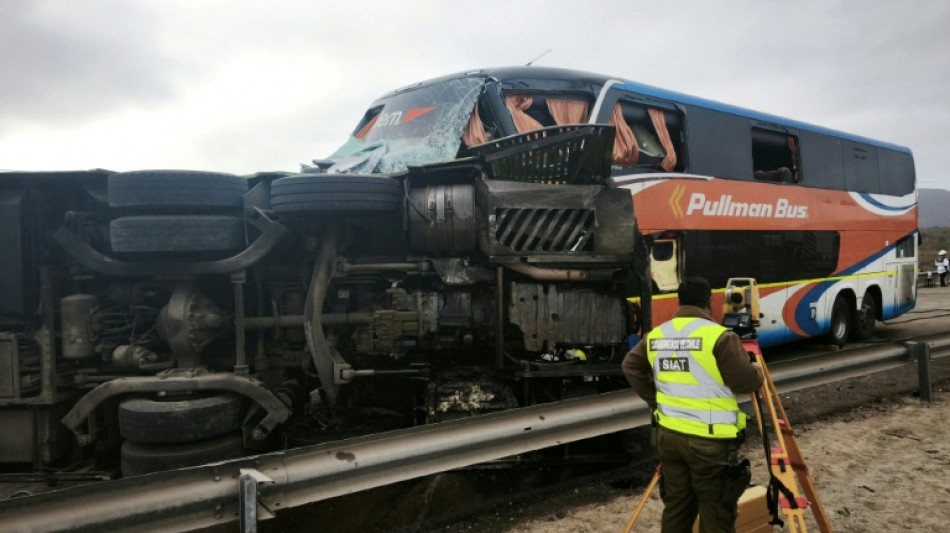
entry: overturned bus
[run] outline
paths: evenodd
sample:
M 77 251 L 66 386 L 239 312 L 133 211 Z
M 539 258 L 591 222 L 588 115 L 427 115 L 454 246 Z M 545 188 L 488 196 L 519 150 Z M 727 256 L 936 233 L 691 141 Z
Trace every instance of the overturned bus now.
M 567 90 L 598 108 L 608 83 L 605 77 L 551 69 L 515 68 L 452 75 L 391 92 L 372 104 L 340 151 L 295 173 L 233 174 L 176 170 L 41 172 L 0 172 L 0 237 L 5 251 L 0 260 L 0 459 L 7 467 L 51 472 L 94 461 L 98 468 L 128 476 L 614 390 L 625 385 L 618 367 L 632 337 L 650 324 L 649 254 L 639 234 L 630 192 L 610 185 L 616 129 L 580 118 L 597 113 L 555 98 L 524 98 L 522 88 Z M 663 160 L 643 157 L 643 165 L 662 165 Z

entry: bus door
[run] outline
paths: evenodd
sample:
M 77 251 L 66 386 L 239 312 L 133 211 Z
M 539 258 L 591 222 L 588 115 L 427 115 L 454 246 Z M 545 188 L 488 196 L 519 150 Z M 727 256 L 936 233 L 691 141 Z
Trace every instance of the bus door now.
M 899 315 L 913 308 L 916 301 L 916 234 L 901 239 L 895 245 L 896 262 L 887 263 L 886 268 L 889 277 L 892 277 L 894 290 L 894 299 L 892 303 L 895 307 L 895 315 Z M 883 319 L 891 318 L 887 312 L 889 306 L 884 303 Z
M 681 281 L 682 266 L 681 257 L 681 244 L 678 236 L 667 236 L 654 240 L 651 251 L 651 271 L 655 291 L 662 293 L 676 291 Z
M 916 273 L 914 264 L 896 263 L 888 263 L 886 267 L 888 277 L 892 278 L 894 284 L 893 299 L 893 304 L 896 311 L 893 315 L 898 315 L 907 311 L 914 307 L 916 299 Z M 889 318 L 887 311 L 890 307 L 885 302 L 884 309 L 884 319 Z M 886 293 L 884 298 L 887 299 Z

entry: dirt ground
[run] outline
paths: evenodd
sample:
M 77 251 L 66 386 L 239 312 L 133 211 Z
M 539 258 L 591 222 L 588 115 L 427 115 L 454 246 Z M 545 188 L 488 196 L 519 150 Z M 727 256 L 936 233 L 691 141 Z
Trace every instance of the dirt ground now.
M 915 394 L 919 388 L 916 364 L 900 371 L 885 372 L 784 395 L 782 400 L 807 463 L 821 503 L 834 531 L 879 533 L 895 531 L 930 532 L 950 530 L 950 510 L 945 506 L 950 497 L 950 383 L 950 357 L 932 361 L 933 403 L 922 402 Z M 456 529 L 500 533 L 622 532 L 642 495 L 653 469 L 648 467 L 641 478 L 621 484 L 592 483 L 576 487 L 572 493 L 552 495 L 528 504 L 504 504 Z M 878 329 L 883 341 L 950 331 L 950 291 L 939 288 L 921 289 L 917 310 Z M 753 482 L 764 485 L 769 481 L 761 441 L 754 428 L 743 452 L 753 463 Z M 633 531 L 659 531 L 662 503 L 654 490 Z M 818 531 L 810 511 L 805 515 L 809 531 Z
M 795 426 L 796 434 L 827 517 L 835 532 L 946 531 L 950 513 L 944 504 L 950 497 L 950 424 L 944 423 L 950 415 L 950 390 L 939 390 L 930 404 L 909 396 L 858 408 L 830 419 Z M 500 527 L 495 531 L 514 533 L 555 533 L 565 532 L 616 533 L 623 530 L 642 495 L 642 489 L 613 489 L 603 486 L 600 501 L 563 511 L 554 500 L 547 502 L 552 510 L 536 518 Z M 633 531 L 658 531 L 662 506 L 658 496 L 658 490 L 654 490 Z M 745 448 L 745 455 L 753 461 L 753 480 L 763 485 L 769 480 L 759 439 L 750 439 Z M 810 511 L 806 516 L 809 531 L 818 531 Z M 578 495 L 585 489 L 577 488 Z

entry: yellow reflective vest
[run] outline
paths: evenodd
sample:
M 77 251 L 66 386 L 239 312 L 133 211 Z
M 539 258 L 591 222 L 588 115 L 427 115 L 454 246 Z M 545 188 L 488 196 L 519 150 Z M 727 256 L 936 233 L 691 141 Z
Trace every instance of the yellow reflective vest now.
M 678 317 L 664 323 L 650 332 L 645 339 L 648 359 L 653 370 L 654 381 L 657 388 L 657 409 L 655 414 L 660 425 L 681 433 L 709 438 L 735 438 L 746 426 L 746 415 L 740 411 L 734 394 L 730 388 L 724 384 L 713 353 L 714 344 L 727 329 L 716 323 L 699 317 Z

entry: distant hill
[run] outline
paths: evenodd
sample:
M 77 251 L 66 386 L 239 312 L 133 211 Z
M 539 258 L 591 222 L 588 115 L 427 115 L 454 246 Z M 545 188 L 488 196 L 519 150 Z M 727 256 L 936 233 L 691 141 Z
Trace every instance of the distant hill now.
M 918 224 L 920 228 L 943 227 L 950 227 L 950 191 L 943 189 L 927 189 L 923 188 L 919 190 L 918 200 L 919 204 L 919 219 Z

